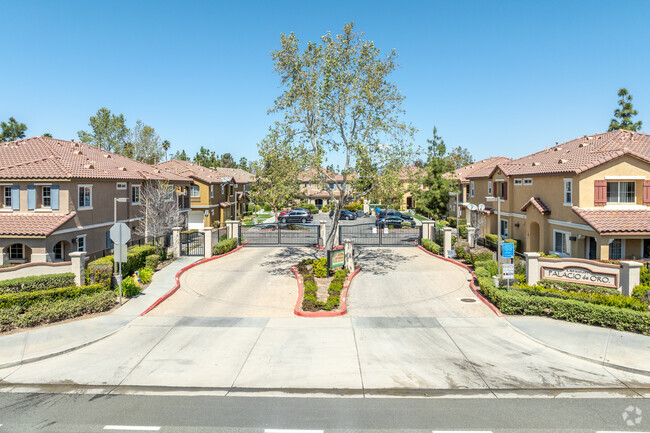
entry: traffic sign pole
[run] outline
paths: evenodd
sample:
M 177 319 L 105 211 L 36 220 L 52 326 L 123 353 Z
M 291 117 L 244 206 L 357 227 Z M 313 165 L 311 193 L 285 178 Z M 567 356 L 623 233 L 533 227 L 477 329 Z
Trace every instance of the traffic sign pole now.
M 122 267 L 121 263 L 122 263 L 121 251 L 120 252 L 119 267 L 119 271 L 118 275 L 119 281 L 119 304 L 121 307 L 122 303 L 122 277 L 121 273 L 122 271 Z M 119 233 L 119 246 L 120 250 L 121 250 L 122 242 L 122 230 L 120 230 Z M 114 258 L 115 260 L 115 256 L 114 254 Z

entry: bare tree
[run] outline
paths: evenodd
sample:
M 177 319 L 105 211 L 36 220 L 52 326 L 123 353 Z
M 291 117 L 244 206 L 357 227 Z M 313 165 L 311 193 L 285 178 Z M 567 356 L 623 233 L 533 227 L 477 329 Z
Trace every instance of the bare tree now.
M 158 248 L 161 248 L 161 242 L 164 236 L 171 232 L 172 228 L 182 225 L 182 219 L 177 201 L 174 196 L 174 187 L 167 182 L 156 181 L 146 183 L 142 189 L 140 198 L 142 218 L 139 222 L 136 233 L 148 239 L 153 238 L 154 245 Z

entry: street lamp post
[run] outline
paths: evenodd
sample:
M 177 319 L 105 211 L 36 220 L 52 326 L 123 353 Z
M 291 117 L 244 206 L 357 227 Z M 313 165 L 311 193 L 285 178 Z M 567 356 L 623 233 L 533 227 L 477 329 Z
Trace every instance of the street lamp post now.
M 500 205 L 504 200 L 500 197 L 485 196 L 488 202 L 497 202 L 497 257 L 497 261 L 500 265 L 501 261 L 501 220 Z
M 448 193 L 450 197 L 451 197 L 455 196 L 456 216 L 457 225 L 460 225 L 459 221 L 460 217 L 459 197 L 459 192 L 457 191 L 453 192 L 450 192 Z
M 114 224 L 118 223 L 117 222 L 117 202 L 124 203 L 128 202 L 128 198 L 123 197 L 119 198 L 115 197 L 114 200 Z M 118 264 L 114 257 L 114 275 L 117 279 L 118 268 Z

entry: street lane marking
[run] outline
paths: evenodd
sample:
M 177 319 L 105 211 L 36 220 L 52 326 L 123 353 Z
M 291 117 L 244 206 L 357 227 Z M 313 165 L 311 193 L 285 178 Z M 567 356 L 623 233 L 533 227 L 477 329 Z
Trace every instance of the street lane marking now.
M 265 429 L 264 432 L 267 433 L 324 433 L 324 430 L 301 430 L 281 429 Z
M 139 431 L 156 431 L 160 430 L 161 426 L 133 426 L 113 425 L 106 425 L 103 430 L 116 430 Z

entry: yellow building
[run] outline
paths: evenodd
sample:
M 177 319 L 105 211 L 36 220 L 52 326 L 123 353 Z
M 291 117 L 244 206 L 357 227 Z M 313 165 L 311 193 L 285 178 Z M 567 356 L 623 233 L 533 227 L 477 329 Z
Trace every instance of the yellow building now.
M 650 135 L 621 130 L 575 139 L 518 159 L 498 163 L 489 173 L 481 171 L 467 175 L 468 184 L 468 203 L 485 204 L 488 217 L 487 231 L 497 233 L 499 223 L 503 238 L 519 239 L 525 251 L 544 251 L 562 256 L 595 259 L 650 259 Z M 496 201 L 487 201 L 486 196 L 500 199 L 501 214 L 498 220 Z

